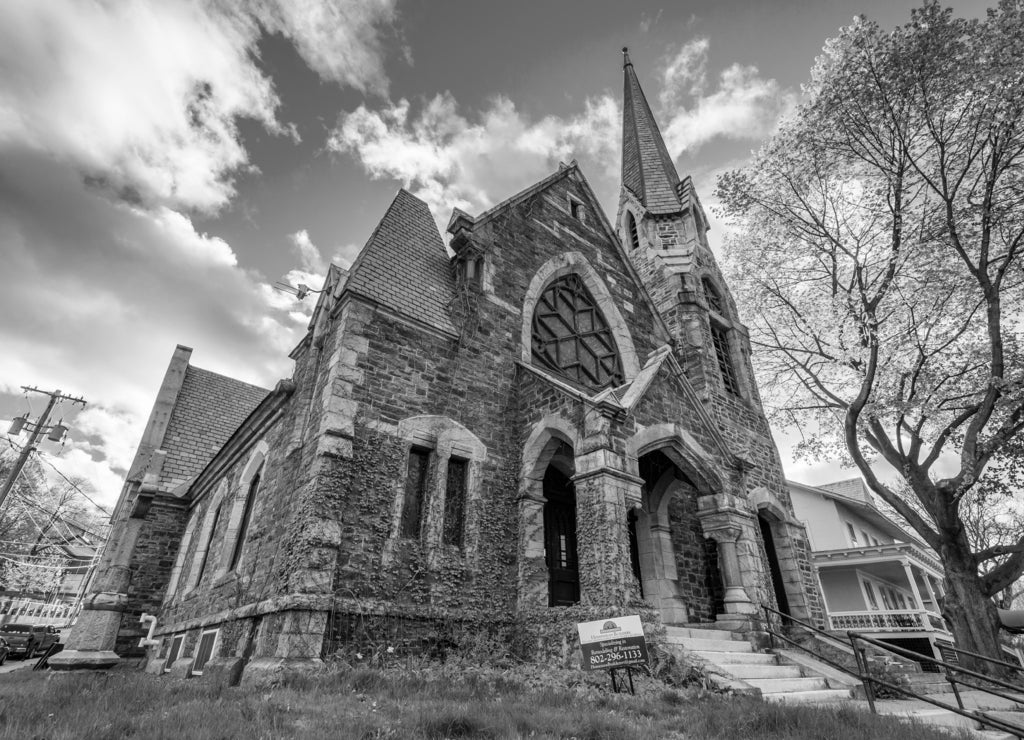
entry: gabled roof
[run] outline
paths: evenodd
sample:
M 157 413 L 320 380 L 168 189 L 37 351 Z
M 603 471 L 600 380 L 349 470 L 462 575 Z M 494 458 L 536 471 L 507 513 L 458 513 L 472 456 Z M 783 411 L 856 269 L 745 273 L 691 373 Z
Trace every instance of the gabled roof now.
M 351 267 L 340 292 L 349 291 L 401 314 L 415 319 L 447 333 L 458 334 L 449 316 L 449 307 L 455 296 L 455 284 L 445 247 L 427 204 L 404 189 L 400 189 L 388 209 Z
M 877 507 L 870 493 L 861 479 L 857 478 L 815 486 L 786 479 L 791 492 L 795 489 L 810 493 L 815 493 L 847 507 L 897 540 L 914 543 L 923 548 L 930 549 L 916 534 L 899 525 Z
M 679 213 L 683 209 L 678 191 L 680 180 L 649 105 L 639 83 L 626 49 L 624 49 L 624 89 L 623 112 L 622 167 L 622 184 L 633 193 L 650 213 L 660 215 Z
M 161 447 L 166 453 L 161 471 L 161 488 L 169 490 L 196 476 L 231 435 L 269 393 L 266 389 L 190 365 L 186 368 L 183 382 L 174 404 Z

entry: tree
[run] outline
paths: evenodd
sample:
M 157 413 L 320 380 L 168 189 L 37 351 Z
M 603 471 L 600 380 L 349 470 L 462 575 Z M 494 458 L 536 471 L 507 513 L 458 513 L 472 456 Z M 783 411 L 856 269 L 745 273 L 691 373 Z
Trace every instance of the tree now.
M 992 465 L 1014 466 L 1008 451 L 1024 428 L 1024 389 L 1022 385 L 1024 194 L 1024 7 L 1019 0 L 1005 0 L 982 21 L 959 19 L 933 1 L 913 12 L 909 23 L 890 33 L 861 17 L 828 43 L 813 69 L 802 107 L 743 169 L 721 177 L 717 192 L 735 232 L 727 241 L 727 262 L 746 317 L 774 418 L 815 432 L 803 448 L 812 455 L 841 455 L 858 468 L 872 490 L 897 511 L 939 555 L 944 568 L 945 612 L 960 647 L 998 658 L 998 619 L 991 598 L 1021 577 L 1024 553 L 972 548 L 961 504 L 982 483 L 995 480 Z M 903 485 L 917 506 L 899 494 Z
M 35 598 L 45 598 L 59 590 L 66 567 L 76 567 L 59 546 L 63 542 L 99 544 L 105 536 L 107 525 L 99 511 L 79 495 L 79 489 L 86 484 L 82 479 L 61 481 L 54 485 L 49 484 L 39 458 L 31 456 L 0 511 L 0 590 Z M 13 447 L 0 453 L 0 480 L 4 479 L 13 466 L 16 453 Z

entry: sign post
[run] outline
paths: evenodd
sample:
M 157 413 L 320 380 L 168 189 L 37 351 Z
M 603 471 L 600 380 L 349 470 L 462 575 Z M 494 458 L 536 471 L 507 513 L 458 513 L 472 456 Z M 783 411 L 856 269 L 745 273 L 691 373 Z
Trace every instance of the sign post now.
M 617 694 L 619 689 L 616 679 L 615 669 L 626 668 L 631 694 L 635 693 L 633 687 L 631 667 L 635 665 L 648 665 L 648 652 L 640 617 L 633 615 L 577 624 L 580 640 L 584 670 L 607 669 L 610 673 L 613 689 Z

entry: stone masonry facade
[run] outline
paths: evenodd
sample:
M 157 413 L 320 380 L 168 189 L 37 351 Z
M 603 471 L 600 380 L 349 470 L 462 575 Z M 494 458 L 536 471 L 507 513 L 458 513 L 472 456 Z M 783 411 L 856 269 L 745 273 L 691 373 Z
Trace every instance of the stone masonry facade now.
M 636 612 L 650 625 L 712 622 L 747 630 L 761 603 L 819 623 L 823 615 L 803 528 L 795 519 L 751 370 L 749 341 L 706 239 L 706 221 L 690 179 L 679 180 L 627 57 L 622 195 L 613 227 L 575 162 L 475 218 L 455 209 L 447 248 L 425 203 L 401 190 L 349 271 L 331 267 L 306 335 L 293 352 L 294 374 L 269 392 L 190 367 L 178 348 L 115 516 L 115 535 L 101 565 L 101 577 L 64 660 L 66 667 L 95 666 L 143 653 L 150 671 L 257 679 L 269 672 L 314 664 L 353 647 L 443 651 L 483 636 L 524 654 L 569 660 L 574 623 Z M 230 396 L 233 410 L 205 437 L 172 422 L 202 398 L 213 407 Z M 143 612 L 156 618 L 150 634 L 138 621 Z

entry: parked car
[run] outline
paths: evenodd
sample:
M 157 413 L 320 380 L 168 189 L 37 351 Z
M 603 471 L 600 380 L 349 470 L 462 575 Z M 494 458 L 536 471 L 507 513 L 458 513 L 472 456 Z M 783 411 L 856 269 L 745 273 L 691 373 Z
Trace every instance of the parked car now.
M 7 658 L 10 653 L 10 648 L 9 644 L 6 639 L 0 637 L 0 667 L 4 664 Z
M 38 653 L 43 654 L 50 649 L 50 647 L 59 641 L 60 637 L 60 630 L 52 625 L 38 626 L 33 629 L 40 629 L 44 630 L 41 635 L 38 649 Z
M 37 626 L 21 623 L 13 623 L 0 626 L 0 636 L 9 643 L 11 657 L 30 658 L 42 651 L 43 644 L 49 639 L 46 647 L 57 639 L 56 633 L 48 633 L 45 626 Z

